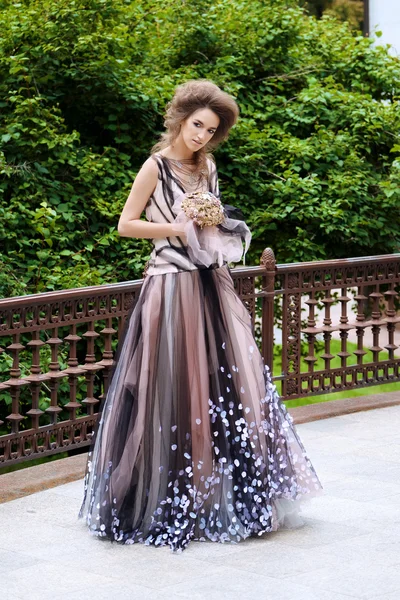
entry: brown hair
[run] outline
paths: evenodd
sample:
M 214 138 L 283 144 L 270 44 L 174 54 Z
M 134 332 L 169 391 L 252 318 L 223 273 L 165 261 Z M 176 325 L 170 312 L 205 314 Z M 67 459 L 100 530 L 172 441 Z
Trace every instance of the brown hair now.
M 152 153 L 162 150 L 171 144 L 179 135 L 181 123 L 197 110 L 207 108 L 211 110 L 219 117 L 220 121 L 217 130 L 209 142 L 202 148 L 194 154 L 196 162 L 199 167 L 204 167 L 206 163 L 206 154 L 214 149 L 224 140 L 228 137 L 230 129 L 237 121 L 239 114 L 239 108 L 233 97 L 223 91 L 211 81 L 203 79 L 191 80 L 178 86 L 171 102 L 167 106 L 164 122 L 167 131 L 163 133 L 160 140 L 152 149 Z

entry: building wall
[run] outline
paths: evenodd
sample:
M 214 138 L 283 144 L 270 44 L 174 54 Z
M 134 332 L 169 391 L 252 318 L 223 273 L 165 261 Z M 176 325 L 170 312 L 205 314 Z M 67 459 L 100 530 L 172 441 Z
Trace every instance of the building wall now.
M 374 30 L 382 31 L 382 37 L 377 39 L 377 43 L 386 44 L 388 43 L 392 45 L 394 53 L 400 55 L 400 0 L 369 0 L 369 31 L 371 36 L 373 36 Z

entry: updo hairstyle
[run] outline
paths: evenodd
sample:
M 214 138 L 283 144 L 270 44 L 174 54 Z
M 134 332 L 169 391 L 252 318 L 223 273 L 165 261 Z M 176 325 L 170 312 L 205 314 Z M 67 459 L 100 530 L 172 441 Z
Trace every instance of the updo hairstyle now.
M 200 79 L 198 80 L 190 80 L 178 86 L 171 101 L 167 106 L 164 122 L 166 130 L 157 144 L 153 147 L 152 152 L 157 152 L 173 144 L 174 140 L 178 137 L 182 123 L 192 115 L 196 110 L 207 108 L 213 111 L 220 119 L 218 127 L 210 141 L 202 148 L 194 154 L 196 164 L 202 167 L 206 162 L 206 154 L 214 149 L 224 140 L 228 137 L 230 130 L 237 120 L 239 115 L 239 108 L 233 97 L 223 91 L 215 84 L 208 80 Z

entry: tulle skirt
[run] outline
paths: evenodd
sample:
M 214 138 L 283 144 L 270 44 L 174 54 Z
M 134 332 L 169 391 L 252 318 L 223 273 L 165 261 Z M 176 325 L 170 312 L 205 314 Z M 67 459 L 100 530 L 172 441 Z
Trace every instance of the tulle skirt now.
M 184 549 L 191 540 L 226 542 L 238 542 L 249 536 L 300 525 L 299 501 L 319 493 L 322 486 L 299 438 L 290 415 L 279 398 L 253 337 L 250 316 L 235 291 L 228 266 L 149 276 L 145 280 L 138 300 L 128 320 L 126 331 L 118 350 L 115 369 L 107 396 L 101 407 L 88 458 L 84 486 L 84 497 L 79 514 L 94 535 L 124 544 L 140 542 L 157 546 L 168 545 L 174 550 Z

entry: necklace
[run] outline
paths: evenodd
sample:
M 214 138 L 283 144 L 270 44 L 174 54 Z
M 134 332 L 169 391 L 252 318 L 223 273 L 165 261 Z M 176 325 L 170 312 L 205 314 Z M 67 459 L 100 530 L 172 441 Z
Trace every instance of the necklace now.
M 194 159 L 174 159 L 163 156 L 174 166 L 174 170 L 179 174 L 179 179 L 185 184 L 184 188 L 187 184 L 191 188 L 197 189 L 201 184 L 206 177 L 205 169 L 197 169 Z

